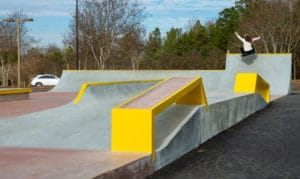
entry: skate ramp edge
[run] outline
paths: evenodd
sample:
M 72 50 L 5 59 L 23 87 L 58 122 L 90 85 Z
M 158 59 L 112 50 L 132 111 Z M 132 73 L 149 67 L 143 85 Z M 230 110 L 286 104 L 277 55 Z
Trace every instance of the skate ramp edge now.
M 159 82 L 163 80 L 164 79 L 155 79 L 151 80 L 140 80 L 124 81 L 108 82 L 89 82 L 83 83 L 76 97 L 73 102 L 74 104 L 78 104 L 81 100 L 84 94 L 89 87 L 99 86 L 112 85 L 126 84 L 137 83 L 144 83 L 155 82 Z
M 155 160 L 155 140 L 154 135 L 155 131 L 154 127 L 155 125 L 155 116 L 162 112 L 173 104 L 200 105 L 205 105 L 207 110 L 207 102 L 205 93 L 201 78 L 199 77 L 171 77 L 161 82 L 129 100 L 112 109 L 112 126 L 111 149 L 112 151 L 133 152 L 143 152 L 152 154 L 152 159 Z

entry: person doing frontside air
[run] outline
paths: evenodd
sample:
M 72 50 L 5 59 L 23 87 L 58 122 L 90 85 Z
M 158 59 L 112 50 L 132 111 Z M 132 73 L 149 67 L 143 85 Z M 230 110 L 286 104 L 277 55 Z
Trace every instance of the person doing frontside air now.
M 235 34 L 239 40 L 243 43 L 243 45 L 240 49 L 242 54 L 242 56 L 246 56 L 248 55 L 255 54 L 255 49 L 253 45 L 253 42 L 259 40 L 261 37 L 260 36 L 255 38 L 252 38 L 246 34 L 245 33 L 244 38 L 240 36 L 236 31 Z

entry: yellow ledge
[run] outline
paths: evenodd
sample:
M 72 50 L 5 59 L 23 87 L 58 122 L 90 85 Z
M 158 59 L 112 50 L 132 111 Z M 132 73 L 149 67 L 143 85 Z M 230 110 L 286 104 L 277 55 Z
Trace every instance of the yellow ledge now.
M 141 80 L 129 81 L 125 81 L 109 82 L 91 82 L 83 83 L 76 97 L 73 102 L 74 104 L 78 104 L 81 101 L 82 97 L 86 91 L 87 88 L 89 87 L 98 86 L 111 85 L 122 84 L 135 83 L 139 83 L 154 82 L 158 82 L 164 80 L 162 79 L 155 79 L 153 80 Z
M 0 95 L 4 95 L 15 94 L 27 93 L 31 93 L 32 91 L 32 89 L 28 88 L 4 88 L 0 89 Z
M 237 73 L 236 76 L 234 90 L 235 93 L 242 93 L 246 92 L 255 93 L 259 93 L 268 104 L 270 101 L 270 87 L 268 83 L 261 77 L 256 73 Z
M 191 79 L 190 81 L 181 86 L 179 84 L 174 90 L 171 84 L 168 86 L 168 80 L 174 80 L 174 78 L 185 78 L 183 77 L 173 77 L 165 80 L 118 106 L 112 110 L 112 128 L 111 147 L 112 151 L 131 152 L 136 152 L 151 153 L 153 161 L 155 158 L 155 145 L 154 136 L 155 116 L 173 104 L 201 105 L 205 105 L 208 111 L 208 105 L 202 81 L 202 79 L 198 77 L 185 77 Z M 149 93 L 156 98 L 160 100 L 154 104 L 149 100 Z M 137 100 L 139 100 L 140 104 L 145 104 L 146 107 L 135 105 L 137 106 L 131 105 Z M 164 87 L 163 94 L 154 90 Z

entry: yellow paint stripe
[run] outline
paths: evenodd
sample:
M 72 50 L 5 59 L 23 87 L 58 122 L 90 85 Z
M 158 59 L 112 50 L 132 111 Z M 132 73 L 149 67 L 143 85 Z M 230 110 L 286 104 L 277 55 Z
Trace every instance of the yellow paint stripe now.
M 31 93 L 32 91 L 32 89 L 28 88 L 2 88 L 4 89 L 0 89 L 0 95 L 16 94 L 27 93 Z
M 77 72 L 88 73 L 93 72 L 106 73 L 104 72 L 115 73 L 123 72 L 132 73 L 140 73 L 138 72 L 145 73 L 150 73 L 152 74 L 164 72 L 169 72 L 170 74 L 176 72 L 192 72 L 190 71 L 199 72 L 206 72 L 213 71 L 211 72 L 220 71 L 226 71 L 223 69 L 219 69 L 221 70 L 215 69 L 200 69 L 198 70 L 141 70 L 137 71 L 129 70 L 63 70 L 63 72 Z
M 284 55 L 292 55 L 292 53 L 257 53 L 256 55 L 265 56 L 269 56 Z M 230 56 L 241 56 L 241 53 L 228 53 L 225 55 Z

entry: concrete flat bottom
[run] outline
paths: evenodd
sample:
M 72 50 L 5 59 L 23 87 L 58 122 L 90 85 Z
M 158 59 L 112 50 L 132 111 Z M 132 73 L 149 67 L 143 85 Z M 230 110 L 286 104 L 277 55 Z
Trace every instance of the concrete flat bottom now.
M 80 150 L 58 149 L 47 149 L 25 148 L 4 148 L 0 148 L 0 178 L 10 179 L 23 178 L 47 178 L 52 179 L 56 178 L 73 179 L 92 178 L 96 177 L 111 178 L 143 178 L 152 173 L 151 157 L 149 154 L 137 153 L 122 153 L 91 150 Z
M 0 102 L 14 101 L 21 100 L 28 100 L 29 98 L 29 93 L 20 93 L 18 94 L 12 94 L 0 95 Z

